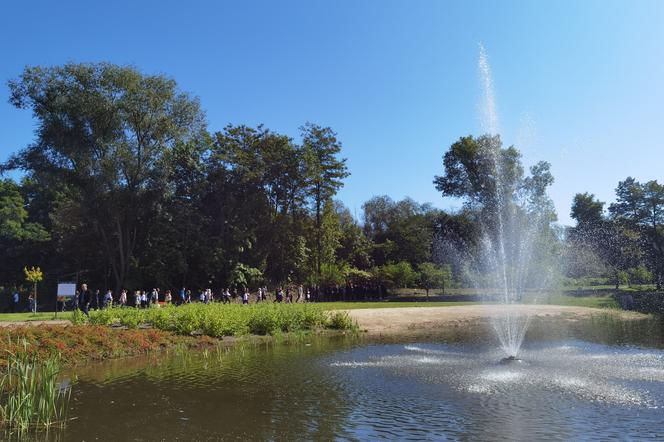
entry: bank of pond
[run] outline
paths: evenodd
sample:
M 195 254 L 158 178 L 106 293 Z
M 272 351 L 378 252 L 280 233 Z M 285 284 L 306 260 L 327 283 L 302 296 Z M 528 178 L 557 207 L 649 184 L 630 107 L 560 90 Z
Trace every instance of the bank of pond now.
M 0 334 L 0 416 L 5 431 L 21 433 L 65 425 L 71 386 L 57 382 L 62 367 L 107 359 L 141 355 L 166 349 L 201 350 L 218 347 L 226 337 L 252 339 L 251 335 L 280 337 L 286 334 L 306 334 L 330 330 L 355 330 L 356 326 L 346 312 L 331 312 L 311 304 L 268 304 L 245 306 L 238 305 L 193 304 L 177 307 L 171 306 L 151 309 L 111 308 L 90 312 L 89 316 L 77 311 L 72 316 L 72 324 L 6 327 Z

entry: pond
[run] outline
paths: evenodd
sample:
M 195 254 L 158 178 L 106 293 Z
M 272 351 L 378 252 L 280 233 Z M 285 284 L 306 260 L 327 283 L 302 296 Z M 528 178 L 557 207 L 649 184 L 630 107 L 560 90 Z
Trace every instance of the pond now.
M 535 320 L 529 330 L 519 362 L 500 364 L 501 355 L 484 322 L 451 328 L 422 337 L 380 339 L 363 337 L 303 338 L 294 343 L 268 344 L 247 344 L 201 353 L 173 353 L 156 357 L 121 360 L 75 369 L 78 381 L 74 388 L 71 415 L 76 418 L 65 431 L 48 435 L 53 440 L 301 440 L 429 439 L 476 440 L 627 439 L 664 437 L 664 325 L 658 320 L 620 321 L 608 316 L 585 320 Z

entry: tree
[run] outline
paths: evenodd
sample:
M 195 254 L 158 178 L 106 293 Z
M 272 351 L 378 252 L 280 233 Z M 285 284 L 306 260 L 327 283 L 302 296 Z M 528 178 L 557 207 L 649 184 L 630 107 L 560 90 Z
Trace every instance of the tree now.
M 32 179 L 45 186 L 66 183 L 71 204 L 77 206 L 82 225 L 94 232 L 115 281 L 116 289 L 121 288 L 135 263 L 136 251 L 148 237 L 155 218 L 168 191 L 173 169 L 170 154 L 176 145 L 190 142 L 200 137 L 205 128 L 204 117 L 197 100 L 179 91 L 174 80 L 162 76 L 143 75 L 135 69 L 106 63 L 92 64 L 70 64 L 50 68 L 28 67 L 18 79 L 9 82 L 12 104 L 19 108 L 30 108 L 40 125 L 35 142 L 11 157 L 3 169 L 24 169 Z
M 374 270 L 377 279 L 387 287 L 390 288 L 405 288 L 416 281 L 416 274 L 409 262 L 402 261 L 398 263 L 391 263 L 380 267 Z
M 540 162 L 531 167 L 529 176 L 524 175 L 520 152 L 514 147 L 503 148 L 499 136 L 485 135 L 477 138 L 463 137 L 453 144 L 443 157 L 444 175 L 434 177 L 436 188 L 446 197 L 455 197 L 463 200 L 465 210 L 473 214 L 482 231 L 481 235 L 483 247 L 477 249 L 479 256 L 472 261 L 477 263 L 476 275 L 486 275 L 492 280 L 487 284 L 504 288 L 505 297 L 519 299 L 526 283 L 539 277 L 539 271 L 543 266 L 532 265 L 546 263 L 546 268 L 551 268 L 557 249 L 554 245 L 559 239 L 551 225 L 557 218 L 551 201 L 547 194 L 547 188 L 554 182 L 549 163 Z
M 321 275 L 322 253 L 322 211 L 324 203 L 333 197 L 343 185 L 343 179 L 349 176 L 346 165 L 346 159 L 341 159 L 337 157 L 341 150 L 341 144 L 337 139 L 337 135 L 331 128 L 307 123 L 300 128 L 305 158 L 307 185 L 308 192 L 312 201 L 315 217 L 315 239 L 314 256 L 317 275 Z
M 570 215 L 577 222 L 579 227 L 592 226 L 598 226 L 603 220 L 604 203 L 596 199 L 594 195 L 587 192 L 583 193 L 577 193 L 574 197 Z
M 520 153 L 513 147 L 503 149 L 501 140 L 499 136 L 485 135 L 477 138 L 471 136 L 463 137 L 453 144 L 443 157 L 443 162 L 445 174 L 434 178 L 435 187 L 446 196 L 461 198 L 467 207 L 473 209 L 480 209 L 495 213 L 499 208 L 500 204 L 512 199 L 513 195 L 522 187 L 523 171 L 520 161 Z
M 253 268 L 240 263 L 238 263 L 233 269 L 231 277 L 231 285 L 235 287 L 256 289 L 263 281 L 263 274 L 259 269 Z
M 395 203 L 389 196 L 375 196 L 363 204 L 365 234 L 374 242 L 373 261 L 380 265 L 390 262 L 408 261 L 413 266 L 431 259 L 433 233 L 439 213 L 428 204 L 419 204 L 408 197 Z
M 430 289 L 437 288 L 442 288 L 444 295 L 445 293 L 445 286 L 448 285 L 451 280 L 451 270 L 449 266 L 443 268 L 439 267 L 434 264 L 429 262 L 419 264 L 418 269 L 418 273 L 419 279 L 418 283 L 420 288 L 425 289 L 427 298 L 428 298 Z
M 39 251 L 41 246 L 50 239 L 50 235 L 41 224 L 30 221 L 25 201 L 20 191 L 20 185 L 9 179 L 0 181 L 0 248 L 3 252 L 0 256 L 0 281 L 12 281 L 16 283 L 21 277 L 21 267 L 24 262 L 31 260 L 41 261 L 43 257 Z
M 350 210 L 339 201 L 335 201 L 335 209 L 339 222 L 341 234 L 339 241 L 339 247 L 336 251 L 337 259 L 348 263 L 353 267 L 360 270 L 367 270 L 371 268 L 373 264 L 371 254 L 373 248 L 373 244 L 371 240 L 367 238 L 362 228 L 350 212 Z
M 24 268 L 25 280 L 33 285 L 33 293 L 34 299 L 32 309 L 33 307 L 33 313 L 37 313 L 37 284 L 43 280 L 43 273 L 39 267 L 32 267 L 29 269 L 26 267 Z
M 632 244 L 632 248 L 637 248 L 644 251 L 650 268 L 653 274 L 657 289 L 661 288 L 664 276 L 664 187 L 654 180 L 642 184 L 629 176 L 626 180 L 619 182 L 616 191 L 617 201 L 610 205 L 609 209 L 612 219 L 626 236 L 639 244 Z M 629 262 L 619 270 L 625 271 L 634 266 L 635 262 Z M 624 248 L 625 241 L 621 240 L 621 244 Z

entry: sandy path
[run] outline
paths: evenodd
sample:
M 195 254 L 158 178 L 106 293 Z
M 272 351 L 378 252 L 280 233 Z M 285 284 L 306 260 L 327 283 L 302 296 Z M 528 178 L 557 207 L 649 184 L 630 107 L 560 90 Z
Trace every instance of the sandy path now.
M 582 307 L 547 305 L 514 305 L 510 306 L 498 305 L 468 305 L 466 306 L 434 307 L 413 307 L 366 309 L 348 310 L 349 315 L 358 323 L 361 330 L 374 334 L 400 334 L 428 330 L 455 323 L 474 321 L 495 316 L 505 315 L 509 311 L 516 312 L 520 315 L 532 315 L 532 317 L 564 317 L 572 320 L 595 315 L 610 314 L 619 315 L 626 319 L 636 319 L 647 318 L 648 315 L 632 312 Z

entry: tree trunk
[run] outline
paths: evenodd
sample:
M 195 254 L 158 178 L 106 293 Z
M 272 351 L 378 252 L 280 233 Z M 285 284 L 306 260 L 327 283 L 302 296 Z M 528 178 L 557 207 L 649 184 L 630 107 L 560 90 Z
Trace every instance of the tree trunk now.
M 316 196 L 316 248 L 317 246 L 316 261 L 317 277 L 320 282 L 321 270 L 321 218 L 320 214 L 321 204 L 321 199 L 320 192 L 318 189 Z

